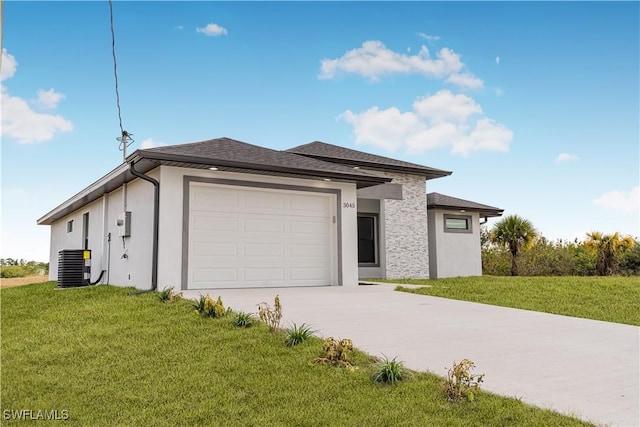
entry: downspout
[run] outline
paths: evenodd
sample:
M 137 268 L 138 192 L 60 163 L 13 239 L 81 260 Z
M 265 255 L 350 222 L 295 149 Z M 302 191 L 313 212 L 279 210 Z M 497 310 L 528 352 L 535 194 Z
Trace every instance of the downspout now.
M 153 227 L 153 243 L 152 262 L 151 285 L 151 289 L 146 292 L 157 291 L 158 255 L 159 218 L 159 202 L 160 198 L 159 187 L 160 183 L 155 179 L 141 173 L 135 169 L 135 162 L 134 160 L 129 163 L 131 173 L 135 176 L 151 183 L 154 185 L 154 204 Z

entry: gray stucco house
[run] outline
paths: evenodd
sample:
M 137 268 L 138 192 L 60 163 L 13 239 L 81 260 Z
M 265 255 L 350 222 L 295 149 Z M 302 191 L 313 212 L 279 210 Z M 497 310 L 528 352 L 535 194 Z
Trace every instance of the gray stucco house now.
M 168 286 L 185 289 L 303 286 L 356 286 L 362 278 L 415 278 L 481 275 L 479 227 L 480 219 L 501 215 L 501 209 L 434 193 L 426 194 L 426 181 L 449 176 L 451 172 L 371 154 L 317 141 L 284 151 L 272 150 L 225 137 L 201 142 L 137 150 L 119 166 L 39 219 L 38 224 L 51 225 L 50 278 L 58 278 L 58 256 L 61 251 L 71 249 L 91 250 L 91 279 L 117 285 L 162 289 Z

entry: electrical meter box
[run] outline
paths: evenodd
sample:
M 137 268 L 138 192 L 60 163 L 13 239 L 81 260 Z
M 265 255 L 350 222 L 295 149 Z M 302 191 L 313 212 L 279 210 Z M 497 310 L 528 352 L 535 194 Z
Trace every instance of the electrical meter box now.
M 127 211 L 120 214 L 117 219 L 116 223 L 118 230 L 118 237 L 129 237 L 131 233 L 131 212 Z

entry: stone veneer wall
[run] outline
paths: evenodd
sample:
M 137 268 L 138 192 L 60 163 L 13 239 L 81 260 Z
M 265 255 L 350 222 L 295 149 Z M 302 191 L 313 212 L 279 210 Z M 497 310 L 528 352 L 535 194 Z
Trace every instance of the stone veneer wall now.
M 429 278 L 428 237 L 428 222 L 426 200 L 426 181 L 424 176 L 395 173 L 383 173 L 388 177 L 393 178 L 393 183 L 403 184 L 403 200 L 384 200 L 385 225 L 386 267 L 386 278 L 390 279 L 405 278 Z

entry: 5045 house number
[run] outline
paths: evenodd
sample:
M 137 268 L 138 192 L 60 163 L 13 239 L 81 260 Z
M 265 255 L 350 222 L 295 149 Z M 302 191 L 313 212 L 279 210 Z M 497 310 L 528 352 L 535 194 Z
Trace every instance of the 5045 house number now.
M 355 208 L 356 206 L 356 204 L 352 202 L 343 202 L 343 208 Z

